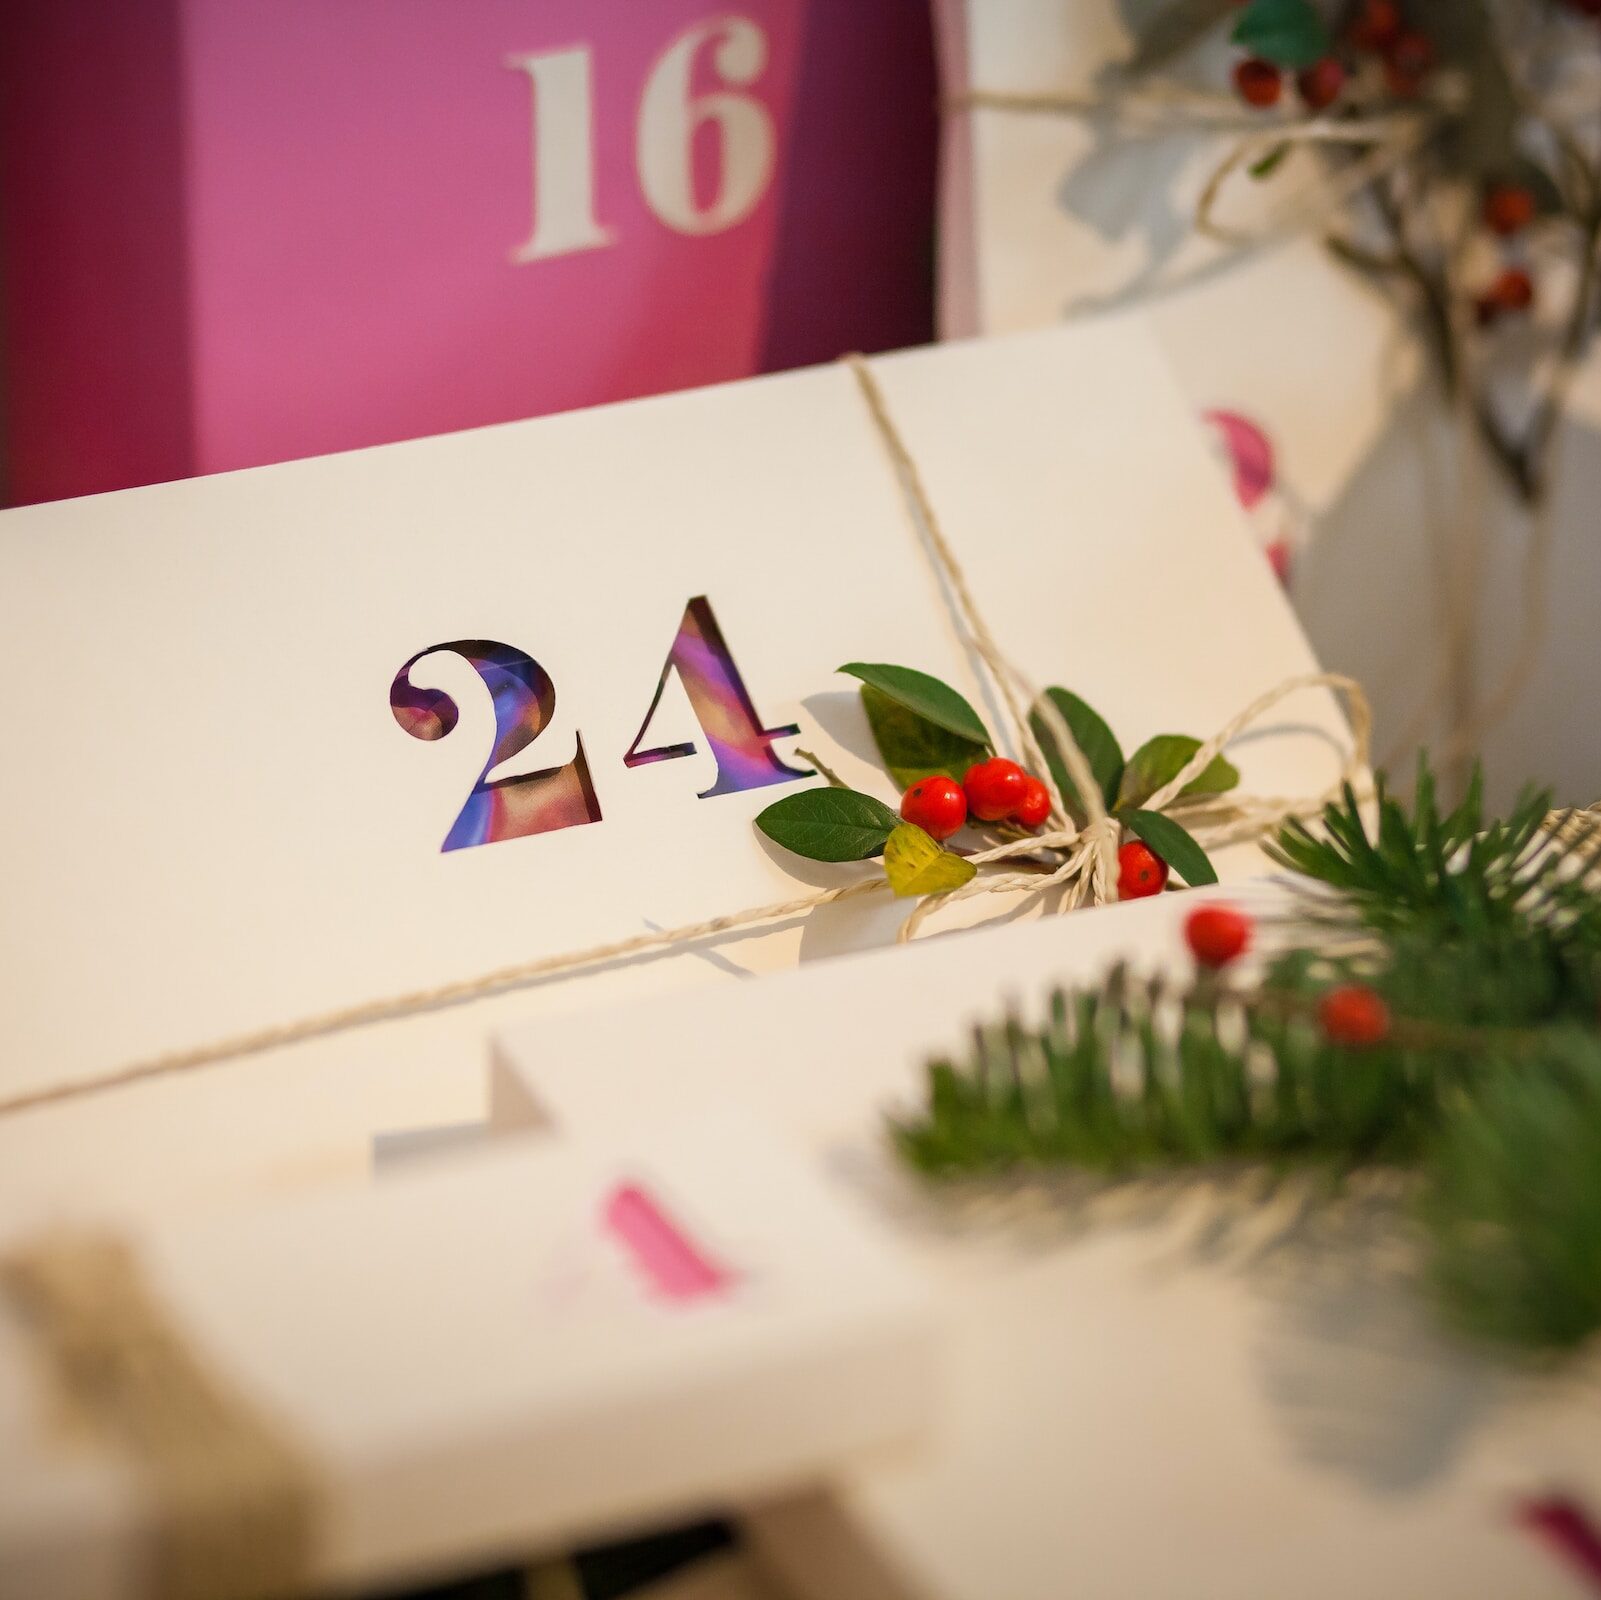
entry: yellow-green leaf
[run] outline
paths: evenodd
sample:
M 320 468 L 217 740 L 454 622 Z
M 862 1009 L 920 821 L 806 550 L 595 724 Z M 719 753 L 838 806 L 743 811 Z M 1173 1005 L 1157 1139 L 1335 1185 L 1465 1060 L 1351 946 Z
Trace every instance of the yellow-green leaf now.
M 893 830 L 884 846 L 884 865 L 890 886 L 897 896 L 914 897 L 946 892 L 960 887 L 976 876 L 976 866 L 969 860 L 945 849 L 925 831 L 911 824 L 902 823 Z

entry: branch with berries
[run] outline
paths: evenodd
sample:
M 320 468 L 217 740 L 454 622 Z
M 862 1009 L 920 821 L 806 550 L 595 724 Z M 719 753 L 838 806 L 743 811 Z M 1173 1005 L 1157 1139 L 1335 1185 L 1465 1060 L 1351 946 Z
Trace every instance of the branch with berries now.
M 1047 690 L 1030 715 L 1030 729 L 1053 785 L 1002 754 L 979 714 L 959 692 L 929 674 L 896 665 L 857 662 L 839 669 L 859 681 L 862 708 L 887 775 L 900 791 L 899 806 L 850 788 L 808 753 L 829 786 L 788 795 L 759 813 L 755 824 L 769 839 L 797 855 L 822 863 L 882 859 L 889 888 L 900 897 L 924 897 L 961 892 L 987 868 L 1008 879 L 1029 874 L 1052 880 L 1082 858 L 1093 810 L 1117 829 L 1117 898 L 1128 900 L 1157 894 L 1182 882 L 1193 887 L 1218 881 L 1206 850 L 1173 812 L 1212 817 L 1241 779 L 1238 770 L 1219 753 L 1183 783 L 1169 805 L 1152 806 L 1202 751 L 1202 741 L 1183 734 L 1158 735 L 1127 756 L 1106 721 L 1082 698 L 1058 687 Z M 1057 730 L 1066 730 L 1094 788 L 1094 802 L 1086 804 Z
M 1312 149 L 1321 174 L 1303 211 L 1335 255 L 1411 309 L 1447 395 L 1460 394 L 1491 456 L 1522 500 L 1537 504 L 1548 488 L 1552 446 L 1573 371 L 1596 330 L 1601 230 L 1601 0 L 1275 0 L 1172 0 L 1154 16 L 1128 68 L 1133 82 L 1161 87 L 1174 61 L 1224 27 L 1239 53 L 1232 68 L 1232 93 L 1260 128 L 1247 127 L 1205 191 L 1199 224 L 1222 237 L 1242 237 L 1212 225 L 1212 213 L 1226 178 L 1241 170 L 1260 182 L 1298 182 L 1288 158 L 1297 145 Z M 1175 96 L 1171 118 L 1183 127 L 1188 100 Z M 1217 125 L 1217 119 L 1196 115 L 1197 129 Z
M 1280 862 L 1299 874 L 1300 893 L 1277 925 L 1261 928 L 1229 905 L 1202 905 L 1185 922 L 1194 972 L 1143 979 L 1121 965 L 1095 986 L 1052 992 L 1038 1021 L 1009 1012 L 975 1028 L 965 1051 L 930 1062 L 923 1105 L 890 1126 L 898 1155 L 930 1179 L 971 1181 L 1075 1169 L 1110 1177 L 1230 1163 L 1388 1169 L 1406 1174 L 1408 1199 L 1394 1225 L 1415 1235 L 1423 1279 L 1453 1326 L 1501 1345 L 1544 1353 L 1575 1348 L 1601 1329 L 1601 979 L 1601 816 L 1548 813 L 1549 796 L 1530 790 L 1504 820 L 1486 821 L 1476 786 L 1456 809 L 1442 813 L 1426 768 L 1409 808 L 1382 790 L 1370 819 L 1351 795 L 1326 809 L 1319 828 L 1287 827 L 1276 846 Z M 1243 956 L 1269 935 L 1277 950 L 1254 981 L 1237 977 Z

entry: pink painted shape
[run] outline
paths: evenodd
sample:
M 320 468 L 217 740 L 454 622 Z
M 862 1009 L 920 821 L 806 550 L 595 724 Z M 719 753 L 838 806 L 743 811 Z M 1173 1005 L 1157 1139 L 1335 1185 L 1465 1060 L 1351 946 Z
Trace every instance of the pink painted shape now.
M 737 1274 L 723 1268 L 708 1255 L 641 1185 L 629 1183 L 620 1185 L 608 1195 L 603 1210 L 604 1225 L 625 1248 L 656 1291 L 664 1297 L 682 1302 L 724 1292 L 737 1281 Z
M 1273 541 L 1265 547 L 1265 553 L 1270 566 L 1280 584 L 1285 587 L 1289 587 L 1291 576 L 1291 552 L 1287 541 L 1281 538 Z
M 1601 1593 L 1601 1534 L 1585 1510 L 1572 1500 L 1556 1495 L 1524 1501 L 1517 1509 L 1517 1519 L 1526 1527 L 1538 1535 L 1565 1560 L 1572 1570 L 1587 1581 L 1592 1591 Z
M 709 14 L 704 0 L 500 0 L 188 0 L 183 41 L 189 98 L 190 249 L 199 271 L 192 299 L 198 468 L 205 472 L 741 377 L 756 370 L 764 328 L 764 290 L 777 218 L 776 184 L 738 226 L 704 237 L 674 234 L 648 210 L 633 168 L 639 93 L 663 48 Z M 583 45 L 592 48 L 597 214 L 616 239 L 606 247 L 524 264 L 511 259 L 530 227 L 530 90 L 526 74 L 506 68 L 506 57 Z M 769 60 L 754 89 L 781 130 L 790 124 L 797 57 L 798 0 L 756 0 L 739 8 L 767 33 Z M 709 134 L 695 144 L 697 192 L 713 190 L 717 141 Z M 698 93 L 717 86 L 706 49 L 695 67 Z
M 1276 475 L 1273 445 L 1263 429 L 1245 417 L 1227 410 L 1212 410 L 1204 413 L 1205 420 L 1217 428 L 1222 437 L 1233 467 L 1236 494 L 1245 510 L 1252 510 L 1274 486 Z

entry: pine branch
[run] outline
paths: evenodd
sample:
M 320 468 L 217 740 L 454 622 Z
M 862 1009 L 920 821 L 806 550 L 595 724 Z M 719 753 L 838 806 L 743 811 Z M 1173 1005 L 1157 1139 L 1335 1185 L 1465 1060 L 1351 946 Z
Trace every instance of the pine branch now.
M 965 1054 L 931 1062 L 924 1109 L 890 1125 L 898 1154 L 922 1174 L 943 1179 L 1073 1167 L 1110 1176 L 1228 1162 L 1402 1167 L 1414 1173 L 1427 1278 L 1454 1325 L 1506 1347 L 1568 1350 L 1601 1328 L 1601 916 L 1591 882 L 1601 849 L 1600 821 L 1550 832 L 1547 795 L 1529 790 L 1504 821 L 1485 821 L 1477 772 L 1462 804 L 1443 814 L 1424 766 L 1410 811 L 1380 788 L 1371 829 L 1351 792 L 1325 810 L 1320 831 L 1286 827 L 1274 853 L 1307 879 L 1307 892 L 1289 925 L 1303 936 L 1251 992 L 1235 991 L 1210 974 L 1189 983 L 1138 979 L 1120 965 L 1099 985 L 1050 995 L 1043 1020 L 1028 1025 L 1015 1013 L 975 1032 Z M 1373 989 L 1392 1019 L 1380 1043 L 1353 1049 L 1332 1042 L 1320 1017 L 1320 997 L 1351 981 Z
M 1410 1162 L 1438 1118 L 1440 1096 L 1449 1080 L 1437 1053 L 1387 1045 L 1356 1053 L 1328 1044 L 1314 1022 L 1315 997 L 1329 982 L 1309 965 L 1280 971 L 1265 996 L 1249 1000 L 1206 982 L 1181 989 L 1138 979 L 1120 965 L 1099 988 L 1052 992 L 1043 1023 L 1029 1028 L 1014 1014 L 995 1027 L 977 1029 L 965 1060 L 941 1059 L 929 1064 L 927 1112 L 892 1126 L 901 1156 L 927 1175 L 943 1177 L 1066 1165 L 1117 1174 L 1153 1167 L 1251 1159 L 1285 1162 L 1319 1161 L 1347 1168 L 1371 1162 Z
M 1586 881 L 1601 860 L 1601 816 L 1587 821 L 1561 840 L 1545 828 L 1551 797 L 1544 791 L 1526 788 L 1506 820 L 1487 822 L 1483 815 L 1481 771 L 1475 769 L 1465 798 L 1452 812 L 1441 814 L 1428 765 L 1422 762 L 1410 813 L 1379 781 L 1373 805 L 1378 825 L 1371 837 L 1360 806 L 1349 787 L 1342 800 L 1326 807 L 1316 831 L 1296 821 L 1287 825 L 1267 852 L 1279 863 L 1336 893 L 1320 902 L 1309 899 L 1303 906 L 1309 925 L 1357 926 L 1387 939 L 1408 935 L 1480 949 L 1525 938 L 1543 941 L 1557 960 L 1586 962 L 1601 954 L 1601 908 Z

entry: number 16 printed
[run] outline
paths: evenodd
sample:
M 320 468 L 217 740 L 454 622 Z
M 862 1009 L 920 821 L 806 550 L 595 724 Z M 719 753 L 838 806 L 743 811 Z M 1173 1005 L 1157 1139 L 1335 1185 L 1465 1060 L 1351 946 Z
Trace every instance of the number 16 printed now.
M 442 651 L 459 655 L 474 668 L 492 699 L 497 730 L 491 753 L 441 848 L 447 852 L 603 820 L 580 733 L 575 736 L 574 758 L 563 766 L 492 780 L 487 774 L 529 746 L 547 726 L 555 710 L 555 685 L 539 663 L 517 647 L 490 640 L 456 640 L 427 647 L 404 663 L 390 687 L 390 706 L 396 721 L 411 737 L 431 741 L 446 737 L 457 725 L 460 710 L 448 693 L 413 685 L 410 669 L 424 658 Z M 716 762 L 717 780 L 699 796 L 707 798 L 811 777 L 811 771 L 786 765 L 772 749 L 773 740 L 799 733 L 797 725 L 764 729 L 706 596 L 689 601 L 637 736 L 622 760 L 628 768 L 693 755 L 697 748 L 693 741 L 641 750 L 670 672 L 676 672 Z

